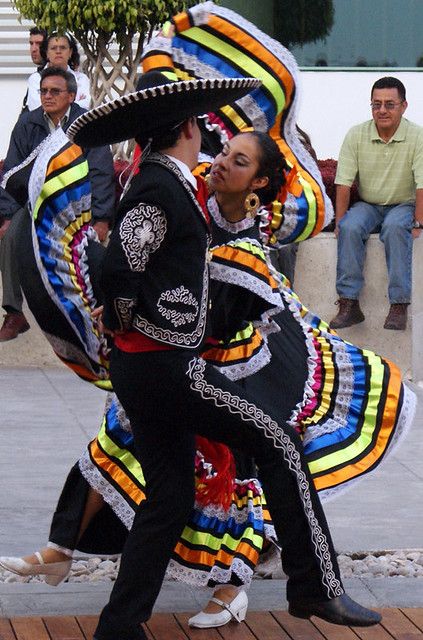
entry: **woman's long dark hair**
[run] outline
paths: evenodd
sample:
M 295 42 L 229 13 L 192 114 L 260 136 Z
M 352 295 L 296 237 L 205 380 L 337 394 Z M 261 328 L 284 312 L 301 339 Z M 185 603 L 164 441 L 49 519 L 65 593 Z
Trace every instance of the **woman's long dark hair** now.
M 259 168 L 255 177 L 268 177 L 269 181 L 265 187 L 255 190 L 260 200 L 261 204 L 266 205 L 273 201 L 281 188 L 285 183 L 285 171 L 289 170 L 284 157 L 276 143 L 268 134 L 256 131 L 252 131 L 239 134 L 252 136 L 256 139 L 259 150 Z

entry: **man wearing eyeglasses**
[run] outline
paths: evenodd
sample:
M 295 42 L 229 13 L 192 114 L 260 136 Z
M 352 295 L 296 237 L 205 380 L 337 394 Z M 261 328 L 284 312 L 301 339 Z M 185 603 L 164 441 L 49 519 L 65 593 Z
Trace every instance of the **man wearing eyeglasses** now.
M 13 129 L 7 154 L 4 164 L 4 174 L 24 162 L 45 138 L 59 126 L 66 130 L 75 119 L 86 111 L 74 101 L 77 90 L 75 77 L 72 73 L 57 67 L 48 67 L 41 72 L 40 94 L 41 106 L 34 110 L 23 113 Z M 12 195 L 0 186 L 0 218 L 3 222 L 0 227 L 0 267 L 2 275 L 3 293 L 2 305 L 6 312 L 0 332 L 0 342 L 11 340 L 29 329 L 29 325 L 22 311 L 23 299 L 19 280 L 15 246 L 19 219 L 27 200 L 27 188 L 32 164 L 30 162 L 26 176 L 21 178 L 26 183 L 17 185 Z M 93 226 L 101 241 L 105 239 L 114 213 L 115 203 L 114 171 L 111 152 L 108 145 L 96 148 L 83 150 L 88 162 L 92 187 L 92 202 Z
M 407 308 L 411 298 L 412 241 L 420 234 L 423 227 L 423 129 L 402 117 L 407 107 L 405 86 L 395 77 L 384 77 L 374 83 L 371 93 L 372 119 L 354 127 L 347 133 L 340 152 L 336 177 L 336 233 L 338 240 L 337 272 L 338 314 L 330 321 L 330 327 L 336 329 L 358 324 L 365 319 L 359 305 L 359 295 L 364 282 L 363 275 L 366 242 L 370 234 L 378 232 L 381 240 L 384 244 L 388 274 L 388 293 L 390 308 L 384 324 L 384 329 L 405 330 L 407 322 Z M 351 185 L 357 180 L 360 200 L 350 207 Z

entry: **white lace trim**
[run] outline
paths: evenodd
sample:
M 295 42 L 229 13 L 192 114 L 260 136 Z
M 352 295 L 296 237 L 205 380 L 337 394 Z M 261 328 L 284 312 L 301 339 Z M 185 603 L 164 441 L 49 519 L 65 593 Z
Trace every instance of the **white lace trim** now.
M 50 344 L 54 352 L 59 358 L 64 360 L 67 362 L 77 362 L 85 367 L 92 372 L 92 364 L 85 352 L 74 345 L 46 331 L 42 332 Z M 108 380 L 109 376 L 107 367 L 101 367 L 95 371 L 96 376 L 102 380 Z
M 395 451 L 408 431 L 415 417 L 415 413 L 417 408 L 417 396 L 408 386 L 403 383 L 403 401 L 394 436 L 387 451 L 391 453 Z
M 253 576 L 253 571 L 239 558 L 234 558 L 229 569 L 224 569 L 214 564 L 208 572 L 203 570 L 190 568 L 180 564 L 173 558 L 169 563 L 166 572 L 166 578 L 176 580 L 192 586 L 201 587 L 207 587 L 211 581 L 223 585 L 231 583 L 235 575 L 244 586 L 249 586 Z
M 88 450 L 86 450 L 78 461 L 79 468 L 83 476 L 92 488 L 99 493 L 128 530 L 131 529 L 135 513 L 133 509 L 128 504 L 122 495 L 109 483 L 105 480 L 95 465 L 91 461 Z
M 245 230 L 249 229 L 255 225 L 255 218 L 245 218 L 237 222 L 230 222 L 223 217 L 221 213 L 215 196 L 213 195 L 209 197 L 207 204 L 207 208 L 210 214 L 217 226 L 233 234 L 237 234 Z
M 211 123 L 208 115 L 206 115 L 204 119 L 205 128 L 217 135 L 219 139 L 222 146 L 229 140 L 228 134 L 224 128 L 217 123 Z M 213 158 L 209 156 L 209 160 L 212 164 Z
M 128 433 L 132 433 L 132 429 L 128 418 L 125 411 L 122 406 L 117 396 L 114 392 L 109 392 L 107 395 L 104 413 L 106 415 L 113 405 L 115 407 L 117 419 L 122 430 Z
M 191 15 L 192 21 L 195 26 L 199 26 L 203 24 L 207 23 L 209 15 L 215 8 L 214 2 L 207 0 L 206 2 L 196 5 L 189 10 L 189 14 Z
M 273 291 L 270 285 L 258 279 L 255 275 L 241 270 L 235 266 L 229 265 L 219 264 L 213 261 L 213 255 L 210 265 L 210 277 L 217 281 L 236 285 L 250 291 L 275 307 L 279 311 L 284 308 L 279 291 Z
M 164 36 L 160 35 L 156 35 L 144 46 L 143 51 L 143 58 L 145 58 L 150 52 L 158 50 L 158 51 L 166 53 L 171 57 L 172 53 L 171 38 Z
M 275 278 L 279 284 L 280 293 L 284 301 L 299 324 L 303 332 L 305 340 L 306 348 L 309 354 L 307 360 L 308 376 L 304 386 L 303 399 L 296 404 L 287 423 L 294 427 L 298 427 L 298 415 L 311 400 L 316 395 L 313 387 L 315 379 L 315 374 L 317 366 L 317 353 L 314 344 L 312 330 L 310 326 L 306 324 L 300 313 L 298 305 L 301 304 L 292 291 L 284 285 L 280 275 L 271 262 L 269 256 L 269 250 L 267 250 L 266 255 L 268 266 L 271 273 Z
M 263 341 L 260 350 L 251 356 L 246 362 L 233 364 L 228 365 L 224 363 L 220 365 L 213 365 L 230 380 L 234 381 L 248 377 L 256 373 L 269 363 L 272 357 L 266 341 L 263 336 Z
M 7 185 L 8 180 L 22 169 L 29 165 L 37 156 L 45 145 L 45 139 L 32 151 L 30 155 L 25 158 L 20 164 L 10 169 L 4 175 L 1 182 L 1 187 L 5 189 Z

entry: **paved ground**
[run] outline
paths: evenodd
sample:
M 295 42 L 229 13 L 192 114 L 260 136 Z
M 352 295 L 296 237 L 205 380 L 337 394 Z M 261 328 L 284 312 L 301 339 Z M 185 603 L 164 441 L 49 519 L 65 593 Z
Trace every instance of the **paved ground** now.
M 0 555 L 20 555 L 38 548 L 47 540 L 50 517 L 67 471 L 98 427 L 105 396 L 103 392 L 79 380 L 64 368 L 0 368 L 0 455 L 2 462 L 0 469 Z M 337 550 L 344 551 L 423 548 L 423 439 L 421 435 L 423 418 L 419 409 L 423 406 L 423 389 L 416 388 L 419 398 L 416 420 L 407 437 L 397 451 L 379 472 L 357 486 L 355 490 L 328 504 L 326 510 Z M 0 615 L 43 615 L 59 613 L 96 613 L 107 598 L 108 585 L 66 584 L 54 589 L 42 584 L 0 584 Z M 348 592 L 364 604 L 379 606 L 423 606 L 423 579 L 347 579 Z M 196 610 L 206 595 L 196 590 L 167 583 L 158 604 L 158 610 L 167 611 Z M 256 581 L 251 592 L 252 609 L 278 609 L 284 605 L 282 583 L 276 581 Z

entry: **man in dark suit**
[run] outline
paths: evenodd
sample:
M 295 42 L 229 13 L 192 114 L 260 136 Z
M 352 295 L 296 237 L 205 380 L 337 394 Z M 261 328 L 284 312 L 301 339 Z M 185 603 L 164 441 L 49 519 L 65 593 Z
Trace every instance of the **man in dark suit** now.
M 5 175 L 12 169 L 17 167 L 27 160 L 40 144 L 52 132 L 60 126 L 66 131 L 72 122 L 86 110 L 74 102 L 77 89 L 75 78 L 71 73 L 57 67 L 47 67 L 41 74 L 40 92 L 42 105 L 37 109 L 23 113 L 13 129 L 8 150 L 3 169 Z M 0 332 L 0 342 L 13 339 L 30 328 L 22 311 L 23 299 L 18 274 L 15 251 L 15 241 L 19 218 L 27 200 L 27 183 L 30 174 L 31 162 L 26 175 L 22 173 L 21 183 L 12 195 L 0 186 L 0 217 L 3 221 L 0 227 L 0 268 L 2 273 L 3 293 L 2 305 L 6 312 L 4 322 Z M 85 150 L 92 187 L 92 203 L 93 225 L 101 242 L 106 238 L 110 222 L 114 212 L 115 198 L 114 176 L 112 155 L 108 146 Z

